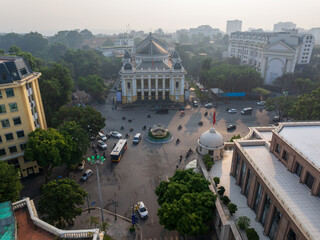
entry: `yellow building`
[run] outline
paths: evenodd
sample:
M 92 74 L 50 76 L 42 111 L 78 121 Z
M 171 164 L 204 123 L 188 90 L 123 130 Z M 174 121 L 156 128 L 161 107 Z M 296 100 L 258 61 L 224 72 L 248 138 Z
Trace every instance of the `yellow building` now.
M 6 161 L 11 164 L 20 169 L 22 177 L 26 177 L 39 172 L 39 165 L 34 161 L 26 161 L 24 157 L 24 150 L 26 146 L 28 134 L 38 128 L 46 129 L 47 127 L 38 81 L 38 79 L 41 75 L 41 73 L 35 72 L 32 71 L 25 60 L 20 57 L 6 57 L 0 56 L 0 161 Z
M 179 102 L 181 103 L 185 101 L 185 78 L 186 72 L 181 63 L 181 59 L 176 51 L 170 53 L 165 45 L 152 36 L 151 32 L 148 37 L 136 46 L 131 56 L 128 51 L 125 53 L 122 61 L 123 65 L 119 73 L 121 81 L 121 98 L 122 103 L 148 103 L 175 102 Z M 120 96 L 117 96 L 118 100 Z

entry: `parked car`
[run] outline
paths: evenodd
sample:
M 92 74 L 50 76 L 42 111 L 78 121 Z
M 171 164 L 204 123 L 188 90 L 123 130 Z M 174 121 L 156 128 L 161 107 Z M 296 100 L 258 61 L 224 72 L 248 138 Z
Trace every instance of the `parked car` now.
M 243 110 L 241 112 L 242 115 L 247 115 L 252 113 L 253 109 L 254 108 L 248 107 L 247 108 L 243 108 Z
M 116 131 L 111 131 L 110 134 L 112 137 L 118 138 L 122 138 L 122 134 Z
M 138 207 L 138 212 L 140 216 L 142 219 L 146 219 L 148 217 L 148 213 L 147 209 L 142 201 L 140 201 L 140 203 L 139 201 L 137 205 Z
M 258 101 L 257 104 L 259 106 L 265 106 L 266 101 Z
M 101 140 L 100 139 L 97 143 L 98 147 L 103 150 L 107 149 L 107 144 Z
M 273 122 L 279 122 L 280 120 L 280 116 L 274 116 L 273 118 Z
M 212 103 L 208 103 L 204 105 L 206 107 L 204 108 L 209 108 L 209 109 L 213 107 L 213 104 Z
M 107 138 L 103 133 L 99 132 L 98 135 L 99 135 L 99 139 L 103 141 L 104 142 L 108 141 L 107 140 Z
M 197 101 L 193 101 L 193 105 L 194 107 L 198 107 L 198 102 Z
M 87 169 L 83 174 L 81 178 L 81 182 L 82 180 L 83 182 L 87 180 L 90 176 L 92 176 L 93 173 L 91 169 Z
M 227 130 L 230 131 L 231 131 L 236 129 L 236 125 L 231 124 L 227 126 Z
M 85 160 L 84 160 L 77 165 L 77 170 L 79 171 L 83 171 L 84 169 L 85 164 Z
M 230 109 L 229 108 L 228 113 L 233 114 L 233 113 L 237 113 L 237 110 L 235 109 Z

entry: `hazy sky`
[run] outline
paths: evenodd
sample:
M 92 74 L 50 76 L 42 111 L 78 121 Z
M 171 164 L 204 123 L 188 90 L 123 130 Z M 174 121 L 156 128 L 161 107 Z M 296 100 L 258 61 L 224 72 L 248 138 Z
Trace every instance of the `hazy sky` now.
M 201 25 L 209 25 L 224 31 L 226 30 L 226 20 L 239 19 L 243 21 L 242 30 L 246 30 L 250 27 L 254 28 L 273 29 L 273 24 L 282 21 L 291 21 L 297 24 L 297 27 L 308 29 L 315 27 L 320 27 L 320 0 L 202 0 L 163 0 L 159 1 L 149 0 L 0 0 L 1 5 L 0 22 L 0 32 L 15 32 L 24 33 L 32 31 L 37 31 L 46 35 L 51 35 L 55 33 L 59 30 L 88 29 L 95 34 L 100 33 L 117 33 L 126 31 L 126 25 L 130 24 L 130 29 L 138 30 L 151 31 L 161 28 L 166 32 L 172 32 L 178 29 L 194 27 Z

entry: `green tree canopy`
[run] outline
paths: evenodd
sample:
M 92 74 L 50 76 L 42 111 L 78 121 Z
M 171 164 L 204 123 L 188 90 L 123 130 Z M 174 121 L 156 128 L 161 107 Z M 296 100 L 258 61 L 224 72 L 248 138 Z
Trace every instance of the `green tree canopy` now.
M 270 98 L 266 101 L 265 107 L 267 111 L 275 111 L 276 114 L 280 117 L 280 121 L 282 121 L 284 117 L 288 118 L 289 117 L 289 113 L 292 108 L 292 107 L 295 102 L 295 97 L 291 96 L 278 96 L 280 97 Z
M 320 88 L 319 88 L 311 92 L 310 94 L 305 94 L 298 97 L 298 99 L 293 105 L 290 111 L 290 116 L 291 116 L 296 120 L 320 120 Z
M 252 92 L 258 94 L 260 98 L 260 100 L 262 100 L 267 99 L 265 98 L 269 96 L 271 92 L 270 91 L 260 87 L 255 87 L 257 88 L 252 89 Z
M 10 46 L 9 53 L 12 55 L 23 57 L 27 62 L 33 71 L 39 71 L 39 69 L 42 65 L 42 63 L 41 59 L 37 58 L 35 58 L 32 54 L 28 52 L 24 52 L 18 47 L 14 45 L 11 48 Z
M 43 104 L 46 115 L 47 122 L 49 126 L 52 126 L 52 122 L 51 120 L 60 107 L 71 101 L 71 94 L 74 86 L 73 81 L 69 73 L 69 70 L 64 66 L 55 62 L 51 67 L 41 68 L 42 75 L 39 80 L 39 84 L 41 92 Z
M 7 164 L 6 162 L 2 161 L 0 163 L 0 177 L 1 181 L 0 188 L 0 202 L 10 201 L 14 202 L 18 200 L 19 198 L 20 192 L 22 188 L 22 185 L 17 171 L 12 164 Z
M 79 77 L 78 82 L 78 86 L 80 90 L 83 90 L 95 97 L 96 99 L 103 102 L 106 96 L 106 91 L 107 89 L 102 78 L 96 75 L 90 75 L 85 78 L 83 77 Z
M 71 223 L 75 217 L 81 215 L 82 211 L 81 205 L 84 203 L 84 200 L 88 193 L 80 187 L 75 181 L 66 178 L 61 180 L 55 180 L 43 185 L 41 198 L 39 204 L 39 209 L 40 213 L 46 214 L 49 216 L 45 219 L 50 223 L 59 225 L 57 226 L 62 228 L 64 221 Z
M 209 190 L 209 182 L 202 175 L 195 173 L 191 170 L 177 170 L 173 177 L 169 178 L 169 181 L 163 181 L 156 189 L 156 193 L 160 207 L 157 214 L 160 220 L 160 224 L 169 230 L 176 230 L 181 233 L 193 236 L 205 233 L 208 229 L 206 223 L 212 219 L 215 205 L 216 196 Z
M 36 161 L 43 169 L 45 177 L 45 181 L 47 182 L 53 168 L 58 166 L 62 166 L 67 163 L 71 162 L 71 154 L 74 150 L 74 145 L 70 145 L 68 141 L 61 133 L 56 130 L 52 128 L 45 130 L 38 128 L 34 131 L 28 135 L 28 140 L 25 152 L 25 156 L 28 160 L 32 161 Z
M 89 106 L 84 107 L 72 106 L 63 106 L 57 113 L 54 118 L 53 121 L 53 125 L 56 126 L 60 125 L 62 122 L 67 121 L 74 121 L 82 127 L 88 135 L 89 136 L 93 136 L 97 134 L 105 125 L 106 118 L 102 117 L 101 113 Z
M 89 141 L 89 136 L 85 130 L 78 124 L 74 121 L 65 121 L 64 123 L 59 126 L 59 130 L 68 141 L 69 139 L 69 144 L 74 145 L 72 148 L 71 157 L 69 165 L 80 162 L 83 157 L 87 152 L 87 150 L 90 144 Z

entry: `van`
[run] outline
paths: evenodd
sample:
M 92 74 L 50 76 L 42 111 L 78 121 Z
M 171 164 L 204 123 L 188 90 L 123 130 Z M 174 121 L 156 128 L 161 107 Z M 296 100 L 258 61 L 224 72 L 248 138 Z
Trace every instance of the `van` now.
M 133 144 L 138 144 L 140 142 L 141 138 L 141 133 L 137 133 L 134 137 L 133 140 Z
M 246 107 L 248 108 L 244 108 L 241 112 L 242 116 L 243 115 L 251 114 L 253 110 L 251 107 Z
M 99 138 L 104 142 L 108 141 L 107 140 L 107 138 L 103 133 L 99 132 L 98 131 Z

